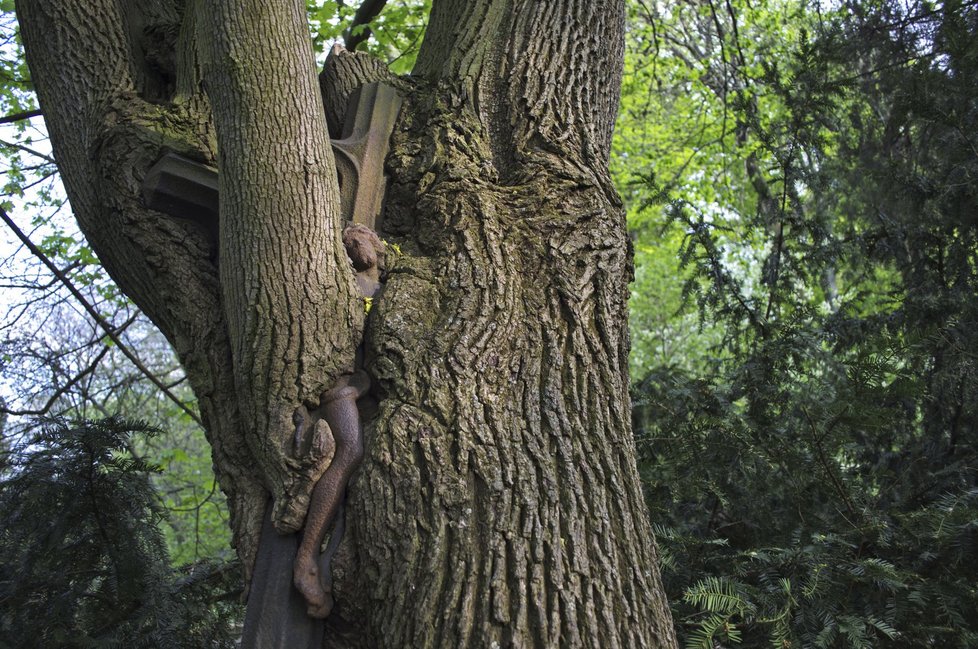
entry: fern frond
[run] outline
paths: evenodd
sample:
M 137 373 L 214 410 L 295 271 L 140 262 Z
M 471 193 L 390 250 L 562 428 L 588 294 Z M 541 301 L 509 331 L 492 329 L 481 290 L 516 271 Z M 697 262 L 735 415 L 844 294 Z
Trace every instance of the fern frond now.
M 732 582 L 718 577 L 710 576 L 701 580 L 686 590 L 683 596 L 684 601 L 707 612 L 725 614 L 743 614 L 754 611 L 754 606 L 742 597 Z

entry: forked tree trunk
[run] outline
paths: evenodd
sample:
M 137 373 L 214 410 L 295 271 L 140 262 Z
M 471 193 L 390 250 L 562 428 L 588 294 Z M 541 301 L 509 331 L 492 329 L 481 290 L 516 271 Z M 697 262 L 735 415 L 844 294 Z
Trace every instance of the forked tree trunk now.
M 414 77 L 401 83 L 405 99 L 388 162 L 391 181 L 381 233 L 390 244 L 386 285 L 367 318 L 363 350 L 379 406 L 366 423 L 366 457 L 348 492 L 346 536 L 332 567 L 336 609 L 327 621 L 326 647 L 673 647 L 675 643 L 635 464 L 627 389 L 627 289 L 631 264 L 621 205 L 608 177 L 607 163 L 621 70 L 623 16 L 621 1 L 446 0 L 435 4 Z M 310 79 L 296 31 L 298 2 L 290 2 L 291 19 L 274 3 L 253 3 L 241 16 L 284 26 L 292 41 L 262 42 L 272 34 L 241 23 L 231 2 L 204 3 L 227 14 L 205 13 L 161 0 L 127 16 L 113 0 L 23 0 L 18 4 L 32 68 L 78 220 L 110 272 L 173 342 L 199 396 L 222 486 L 231 498 L 238 552 L 251 561 L 266 490 L 277 495 L 279 528 L 292 529 L 314 479 L 325 469 L 323 458 L 291 455 L 281 421 L 349 368 L 360 331 L 358 304 L 338 243 L 337 203 L 322 108 L 305 105 Z M 213 107 L 222 181 L 221 241 L 210 243 L 206 227 L 178 222 L 140 206 L 136 190 L 145 170 L 168 147 L 213 162 L 216 150 L 208 109 Z M 183 17 L 176 97 L 140 60 L 139 30 L 163 16 Z M 324 84 L 342 97 L 351 80 L 337 78 Z M 59 66 L 69 51 L 75 63 L 70 79 Z M 85 128 L 70 127 L 82 101 Z M 209 97 L 193 83 L 201 69 Z M 278 55 L 291 62 L 270 72 Z M 160 106 L 145 100 L 163 93 Z M 282 186 L 286 198 L 268 196 Z

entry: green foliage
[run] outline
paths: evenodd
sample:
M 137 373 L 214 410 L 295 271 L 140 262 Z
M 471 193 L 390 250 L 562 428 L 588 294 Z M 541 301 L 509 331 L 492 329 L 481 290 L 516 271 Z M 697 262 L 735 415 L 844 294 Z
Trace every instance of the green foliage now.
M 148 477 L 159 469 L 131 454 L 133 434 L 155 434 L 144 425 L 115 418 L 71 425 L 63 421 L 47 421 L 15 448 L 0 484 L 0 517 L 5 522 L 0 539 L 0 633 L 9 647 L 231 647 L 229 624 L 236 616 L 232 583 L 235 571 L 217 565 L 200 565 L 173 572 L 159 526 L 162 512 Z
M 201 432 L 195 428 L 178 435 L 172 432 L 165 438 L 154 440 L 151 448 L 147 448 L 147 454 L 164 467 L 164 471 L 153 477 L 153 485 L 159 494 L 166 516 L 162 526 L 172 565 L 179 566 L 201 561 L 223 561 L 233 559 L 226 502 L 214 475 L 209 447 Z M 174 412 L 173 419 L 180 418 Z
M 28 111 L 36 108 L 36 100 L 29 71 L 24 58 L 12 2 L 5 0 L 0 5 L 0 111 L 3 115 Z M 26 124 L 21 123 L 17 127 L 20 132 L 27 130 Z
M 683 596 L 684 601 L 708 613 L 707 615 L 689 635 L 686 642 L 687 649 L 711 649 L 721 640 L 734 644 L 740 644 L 742 640 L 741 633 L 732 620 L 749 614 L 753 607 L 736 591 L 733 585 L 720 578 L 709 576 L 690 587 Z
M 177 566 L 205 559 L 227 560 L 232 554 L 226 502 L 216 483 L 209 446 L 199 425 L 134 367 L 122 350 L 69 308 L 37 305 L 36 317 L 24 322 L 31 328 L 0 342 L 0 392 L 16 395 L 16 402 L 1 405 L 14 406 L 13 411 L 33 415 L 49 405 L 51 414 L 81 418 L 99 417 L 106 412 L 126 412 L 165 430 L 156 436 L 138 435 L 131 441 L 135 453 L 164 470 L 149 477 L 167 514 L 161 525 L 173 565 Z M 193 403 L 193 396 L 167 342 L 145 319 L 132 320 L 133 307 L 128 305 L 116 314 L 103 310 L 109 320 L 119 324 L 118 337 L 124 346 L 138 354 L 142 364 L 170 386 L 170 392 L 183 403 Z M 14 436 L 31 421 L 22 417 L 13 417 L 5 434 Z M 105 309 L 106 302 L 95 303 Z
M 422 41 L 432 0 L 412 0 L 405 2 L 387 2 L 380 13 L 367 24 L 355 24 L 354 18 L 361 3 L 350 4 L 333 0 L 307 0 L 307 10 L 316 51 L 325 56 L 331 43 L 344 41 L 346 33 L 360 37 L 369 28 L 369 38 L 357 49 L 366 52 L 384 61 L 395 74 L 405 74 L 411 71 Z
M 664 576 L 681 633 L 690 647 L 978 647 L 978 388 L 978 218 L 978 97 L 978 10 L 964 3 L 851 3 L 832 9 L 795 2 L 685 2 L 656 13 L 640 2 L 632 7 L 632 67 L 649 85 L 640 100 L 623 99 L 625 133 L 645 134 L 622 144 L 630 172 L 622 174 L 640 251 L 662 242 L 661 263 L 679 259 L 684 304 L 666 324 L 685 328 L 694 314 L 703 333 L 678 359 L 636 362 L 635 419 L 640 464 L 664 556 Z M 632 307 L 656 303 L 657 295 L 643 295 Z M 649 167 L 636 174 L 636 159 Z
M 165 432 L 157 436 L 143 436 L 136 440 L 137 452 L 159 466 L 164 470 L 151 476 L 152 485 L 158 494 L 166 515 L 161 526 L 173 566 L 181 566 L 201 561 L 227 561 L 233 558 L 226 501 L 214 474 L 210 448 L 200 427 L 171 402 L 163 399 L 150 388 L 146 388 L 156 399 L 140 401 L 137 390 L 116 402 L 118 409 L 128 412 L 138 412 L 168 427 Z

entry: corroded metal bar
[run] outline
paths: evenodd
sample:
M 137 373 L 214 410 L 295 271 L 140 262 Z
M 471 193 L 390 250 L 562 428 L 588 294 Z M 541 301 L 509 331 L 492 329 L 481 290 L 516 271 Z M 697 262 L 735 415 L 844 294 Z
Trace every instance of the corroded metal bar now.
M 172 153 L 163 156 L 148 172 L 142 184 L 143 195 L 146 206 L 178 218 L 188 219 L 209 226 L 216 225 L 219 205 L 218 186 L 218 174 L 213 168 Z
M 323 620 L 307 616 L 305 599 L 293 586 L 293 562 L 299 543 L 298 534 L 280 535 L 275 531 L 270 518 L 271 502 L 266 510 L 246 611 L 241 644 L 241 649 L 321 649 L 325 628 Z
M 342 376 L 332 388 L 321 396 L 320 405 L 315 414 L 325 420 L 332 432 L 336 447 L 334 456 L 328 468 L 314 488 L 302 534 L 302 540 L 296 553 L 293 583 L 306 599 L 308 616 L 318 618 L 327 618 L 333 607 L 331 583 L 324 579 L 329 570 L 329 557 L 324 557 L 320 550 L 327 532 L 336 519 L 336 515 L 344 498 L 348 481 L 363 458 L 363 433 L 357 401 L 369 390 L 370 382 L 366 372 L 359 370 L 353 374 Z

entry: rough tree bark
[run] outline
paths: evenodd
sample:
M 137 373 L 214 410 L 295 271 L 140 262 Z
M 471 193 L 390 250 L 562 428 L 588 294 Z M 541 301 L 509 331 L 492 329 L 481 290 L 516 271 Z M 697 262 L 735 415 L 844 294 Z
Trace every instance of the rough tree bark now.
M 295 433 L 296 413 L 308 413 L 340 374 L 351 370 L 360 340 L 379 406 L 365 424 L 366 457 L 348 492 L 346 536 L 332 567 L 336 609 L 327 621 L 326 647 L 671 647 L 675 645 L 636 469 L 628 414 L 626 301 L 631 262 L 620 202 L 609 180 L 607 164 L 621 71 L 623 16 L 621 1 L 436 0 L 414 76 L 397 81 L 405 100 L 387 164 L 391 179 L 382 234 L 401 251 L 388 257 L 387 281 L 366 322 L 340 238 L 339 204 L 326 116 L 335 132 L 345 98 L 357 83 L 392 76 L 381 66 L 336 52 L 322 80 L 325 104 L 316 81 L 302 3 L 247 0 L 18 0 L 27 55 L 72 205 L 84 232 L 112 276 L 172 341 L 198 397 L 220 483 L 230 499 L 235 544 L 250 575 L 266 501 L 273 496 L 273 521 L 283 533 L 300 528 L 312 489 L 332 457 L 329 430 L 321 424 Z M 221 180 L 220 232 L 147 209 L 139 199 L 139 185 L 147 170 L 167 150 L 218 166 Z

